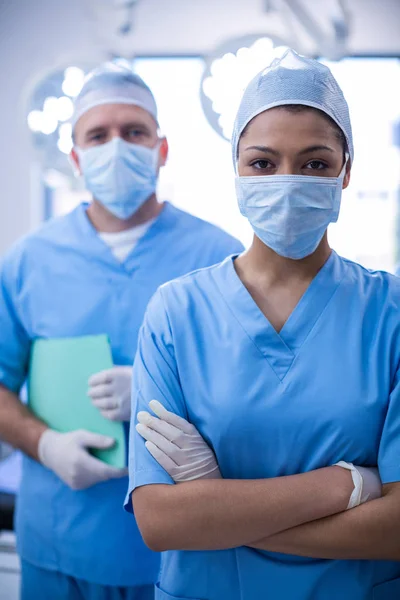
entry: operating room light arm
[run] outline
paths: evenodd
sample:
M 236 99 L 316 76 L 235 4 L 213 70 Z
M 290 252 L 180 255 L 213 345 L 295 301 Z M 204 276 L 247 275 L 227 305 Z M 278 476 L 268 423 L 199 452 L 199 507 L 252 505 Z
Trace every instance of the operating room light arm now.
M 276 552 L 323 559 L 356 559 L 400 561 L 400 482 L 383 485 L 383 497 L 367 503 L 352 510 L 293 528 L 255 543 L 249 545 L 253 548 Z

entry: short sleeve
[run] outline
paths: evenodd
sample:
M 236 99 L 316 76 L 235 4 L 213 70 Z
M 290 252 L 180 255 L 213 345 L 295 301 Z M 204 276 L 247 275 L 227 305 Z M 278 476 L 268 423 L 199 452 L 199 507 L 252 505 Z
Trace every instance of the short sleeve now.
M 378 467 L 382 483 L 390 483 L 400 481 L 400 368 L 396 374 L 389 400 L 388 409 L 385 420 L 380 443 L 378 458 Z
M 6 387 L 13 392 L 18 393 L 25 380 L 28 367 L 30 347 L 30 340 L 28 335 L 22 324 L 18 311 L 19 304 L 17 291 L 19 283 L 18 265 L 14 257 L 10 256 L 3 261 L 0 267 L 0 384 Z
M 183 397 L 178 375 L 171 332 L 162 296 L 162 289 L 159 289 L 149 304 L 139 336 L 138 347 L 134 363 L 132 393 L 132 403 L 129 448 L 129 487 L 124 506 L 128 512 L 132 512 L 130 496 L 137 487 L 150 484 L 174 484 L 173 480 L 168 474 L 157 462 L 146 449 L 144 440 L 136 431 L 137 413 L 142 410 L 150 410 L 148 405 L 151 400 L 157 399 L 169 410 L 179 415 L 187 418 Z

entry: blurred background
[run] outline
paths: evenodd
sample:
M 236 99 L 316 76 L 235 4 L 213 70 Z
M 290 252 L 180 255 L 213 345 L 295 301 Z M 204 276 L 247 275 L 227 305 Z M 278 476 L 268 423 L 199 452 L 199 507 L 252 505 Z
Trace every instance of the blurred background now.
M 196 215 L 217 224 L 248 244 L 252 233 L 236 207 L 229 138 L 235 112 L 242 91 L 251 77 L 289 46 L 306 55 L 319 58 L 331 67 L 349 102 L 354 134 L 355 158 L 350 188 L 344 193 L 340 222 L 330 227 L 330 242 L 339 253 L 368 267 L 394 271 L 400 258 L 400 0 L 171 0 L 0 0 L 0 72 L 2 76 L 0 99 L 1 152 L 0 157 L 0 258 L 16 240 L 50 217 L 66 213 L 86 198 L 81 181 L 74 176 L 67 156 L 71 148 L 71 129 L 68 121 L 72 111 L 72 102 L 82 86 L 84 74 L 103 60 L 128 61 L 152 89 L 158 102 L 161 128 L 170 143 L 170 157 L 160 179 L 159 196 Z M 0 599 L 12 597 L 4 584 L 17 576 L 18 566 L 13 551 L 12 510 L 19 477 L 19 455 L 0 443 L 0 583 Z

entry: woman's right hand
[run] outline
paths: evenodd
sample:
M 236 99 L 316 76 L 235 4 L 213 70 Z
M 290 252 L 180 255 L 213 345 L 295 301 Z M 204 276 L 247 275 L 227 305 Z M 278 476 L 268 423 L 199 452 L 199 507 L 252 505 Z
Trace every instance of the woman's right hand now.
M 377 468 L 368 468 L 354 465 L 351 463 L 341 461 L 335 465 L 334 465 L 351 471 L 354 487 L 353 491 L 350 498 L 347 510 L 360 505 L 368 501 L 380 498 L 382 494 L 382 485 L 378 470 Z
M 146 440 L 146 448 L 158 463 L 163 467 L 176 483 L 201 479 L 220 479 L 221 475 L 214 453 L 193 425 L 181 417 L 169 411 L 159 401 L 153 400 L 148 404 L 156 417 L 145 411 L 139 412 L 137 416 L 139 422 L 136 427 L 137 432 Z
M 139 412 L 137 416 L 139 422 L 136 428 L 138 432 L 146 441 L 146 447 L 153 457 L 168 473 L 176 483 L 206 478 L 215 479 L 222 478 L 214 453 L 193 425 L 181 417 L 169 411 L 159 401 L 153 400 L 148 404 L 156 417 L 145 411 Z M 354 486 L 348 503 L 347 510 L 369 501 L 381 497 L 382 487 L 377 468 L 368 468 L 356 466 L 351 463 L 342 461 L 334 465 L 351 471 Z

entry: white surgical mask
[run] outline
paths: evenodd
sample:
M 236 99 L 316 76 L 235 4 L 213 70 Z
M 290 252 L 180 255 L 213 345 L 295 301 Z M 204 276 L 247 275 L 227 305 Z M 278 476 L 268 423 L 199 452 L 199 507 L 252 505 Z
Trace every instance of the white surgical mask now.
M 117 217 L 121 219 L 129 219 L 140 207 L 156 190 L 159 152 L 159 143 L 153 149 L 136 144 L 129 143 L 118 137 L 114 137 L 111 141 L 88 149 L 76 148 L 86 187 L 92 194 L 95 199 L 102 203 L 104 207 Z
M 337 221 L 340 208 L 343 181 L 348 157 L 338 177 L 324 177 L 300 175 L 281 175 L 236 177 L 236 190 L 240 211 L 249 221 L 256 235 L 270 248 L 283 257 L 294 259 L 301 259 L 313 253 L 318 246 L 329 224 Z

